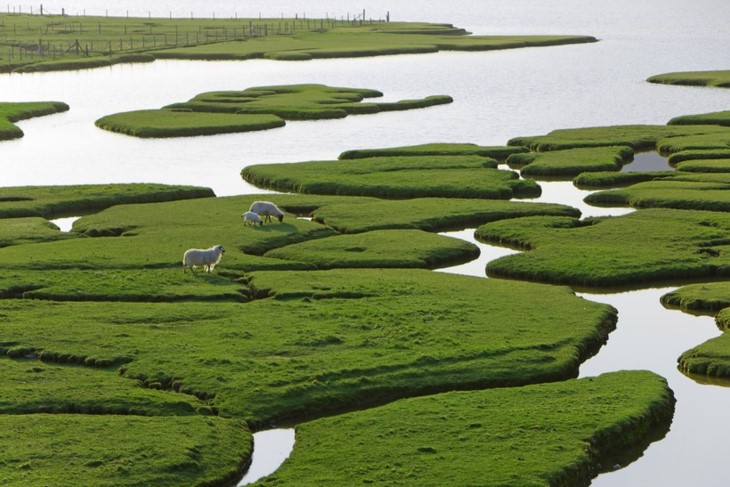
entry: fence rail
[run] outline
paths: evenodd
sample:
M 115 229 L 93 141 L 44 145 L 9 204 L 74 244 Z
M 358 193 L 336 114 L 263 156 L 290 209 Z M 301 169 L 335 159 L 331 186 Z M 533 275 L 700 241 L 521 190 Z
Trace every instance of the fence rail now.
M 329 17 L 313 19 L 297 14 L 290 18 L 263 18 L 255 19 L 234 17 L 229 19 L 201 18 L 186 18 L 142 17 L 115 17 L 83 16 L 53 15 L 42 6 L 36 9 L 29 7 L 23 13 L 21 5 L 13 6 L 7 5 L 8 14 L 0 20 L 0 45 L 6 45 L 7 61 L 39 59 L 54 59 L 66 56 L 85 57 L 128 54 L 157 49 L 194 46 L 220 42 L 240 40 L 276 35 L 292 35 L 299 32 L 318 31 L 344 26 L 356 26 L 389 21 L 389 12 L 384 19 L 366 19 L 364 10 L 356 15 L 348 14 L 339 19 Z

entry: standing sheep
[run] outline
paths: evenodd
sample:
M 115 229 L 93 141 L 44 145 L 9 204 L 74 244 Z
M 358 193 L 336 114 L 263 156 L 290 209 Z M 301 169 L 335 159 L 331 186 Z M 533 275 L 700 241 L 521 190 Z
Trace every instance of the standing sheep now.
M 264 221 L 270 222 L 272 215 L 278 218 L 280 223 L 283 221 L 284 213 L 273 203 L 266 201 L 256 201 L 250 207 L 249 211 L 255 213 L 261 217 L 264 217 Z
M 243 221 L 244 225 L 254 225 L 256 224 L 263 225 L 263 223 L 258 214 L 255 213 L 251 211 L 248 211 L 242 215 L 243 217 Z
M 209 274 L 215 266 L 219 263 L 225 250 L 221 245 L 217 245 L 208 249 L 189 249 L 184 253 L 183 262 L 183 268 L 185 273 L 190 266 L 192 272 L 194 272 L 194 266 L 202 266 Z

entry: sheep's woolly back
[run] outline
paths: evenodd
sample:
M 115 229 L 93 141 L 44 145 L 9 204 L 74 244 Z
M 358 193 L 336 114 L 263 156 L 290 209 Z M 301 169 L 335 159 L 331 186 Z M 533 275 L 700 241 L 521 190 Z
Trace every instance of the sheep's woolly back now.
M 221 244 L 207 249 L 189 249 L 184 253 L 183 264 L 185 267 L 198 266 L 206 266 L 215 265 L 219 263 L 222 257 L 224 250 Z
M 266 201 L 255 201 L 251 206 L 249 211 L 255 213 L 259 215 L 272 215 L 278 217 L 283 217 L 284 214 L 274 203 Z
M 243 214 L 244 221 L 244 224 L 262 224 L 262 220 L 260 219 L 259 215 L 254 212 L 250 211 L 249 211 Z

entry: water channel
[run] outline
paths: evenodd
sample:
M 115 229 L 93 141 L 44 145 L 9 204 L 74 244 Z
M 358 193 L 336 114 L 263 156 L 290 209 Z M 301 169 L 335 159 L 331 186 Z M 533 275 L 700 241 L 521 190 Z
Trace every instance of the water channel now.
M 214 0 L 203 7 L 220 16 L 290 15 L 306 11 L 308 17 L 341 15 L 366 9 L 375 19 L 389 12 L 392 19 L 450 22 L 478 34 L 590 34 L 601 39 L 596 44 L 478 53 L 446 53 L 288 63 L 259 60 L 242 62 L 159 62 L 74 72 L 0 76 L 1 101 L 60 100 L 72 106 L 68 113 L 21 122 L 25 138 L 0 144 L 0 186 L 126 182 L 153 182 L 209 186 L 220 196 L 263 192 L 244 183 L 238 173 L 247 164 L 332 159 L 344 150 L 438 142 L 471 142 L 486 145 L 504 145 L 511 137 L 546 133 L 561 128 L 623 124 L 663 124 L 676 115 L 724 110 L 730 108 L 730 90 L 651 85 L 643 81 L 650 75 L 672 71 L 726 69 L 730 51 L 730 33 L 725 24 L 730 15 L 730 3 L 723 0 L 647 0 L 640 2 L 629 0 L 462 0 L 454 4 L 436 1 L 318 1 L 306 6 L 286 0 L 256 0 L 242 5 L 232 0 Z M 712 320 L 662 308 L 658 298 L 672 288 L 662 287 L 625 292 L 579 293 L 587 299 L 608 303 L 619 309 L 619 324 L 599 354 L 581 366 L 581 377 L 622 369 L 649 369 L 666 377 L 678 400 L 672 427 L 666 437 L 649 446 L 638 461 L 595 479 L 592 485 L 725 485 L 724 448 L 728 431 L 723 414 L 730 409 L 730 388 L 696 382 L 676 371 L 678 354 L 720 333 Z M 455 103 L 419 111 L 389 113 L 318 122 L 295 122 L 269 132 L 167 140 L 140 140 L 99 130 L 92 123 L 102 115 L 183 101 L 205 91 L 305 82 L 379 89 L 387 101 L 449 93 Z M 156 16 L 206 14 L 192 0 L 157 1 L 154 8 L 141 0 L 125 0 L 103 7 L 95 0 L 51 0 L 43 3 L 48 10 L 72 13 Z M 564 203 L 580 208 L 584 216 L 619 215 L 631 210 L 592 208 L 581 202 L 586 193 L 575 189 L 570 182 L 541 183 L 543 194 L 537 201 Z M 478 261 L 443 271 L 482 276 L 487 261 L 515 251 L 479 244 L 483 253 Z M 291 429 L 283 432 L 257 435 L 258 457 L 268 437 L 275 448 L 293 442 Z M 663 162 L 649 154 L 637 158 L 626 170 L 645 164 L 665 169 Z M 452 234 L 470 240 L 471 229 Z M 266 476 L 276 464 L 262 469 Z

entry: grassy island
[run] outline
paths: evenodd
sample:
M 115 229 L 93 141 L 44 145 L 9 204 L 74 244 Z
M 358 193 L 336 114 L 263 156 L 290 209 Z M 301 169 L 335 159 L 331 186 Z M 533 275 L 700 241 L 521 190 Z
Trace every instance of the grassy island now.
M 84 69 L 134 62 L 149 62 L 158 59 L 189 59 L 222 60 L 268 59 L 298 61 L 322 58 L 338 58 L 403 54 L 431 53 L 446 50 L 481 51 L 597 42 L 594 37 L 581 35 L 515 36 L 472 36 L 463 29 L 447 24 L 374 21 L 367 19 L 246 18 L 224 19 L 104 17 L 100 16 L 16 15 L 1 13 L 0 17 L 5 37 L 0 53 L 0 72 L 23 72 Z
M 477 237 L 485 241 L 520 247 L 528 251 L 523 253 L 500 258 L 489 263 L 487 267 L 488 275 L 591 287 L 619 286 L 693 277 L 729 276 L 730 213 L 721 212 L 657 209 L 648 209 L 617 217 L 580 220 L 562 217 L 529 217 L 485 224 L 477 229 Z
M 560 485 L 587 485 L 593 477 L 613 463 L 607 457 L 640 442 L 646 433 L 659 428 L 666 432 L 674 407 L 674 398 L 664 379 L 652 373 L 624 371 L 583 379 L 543 385 L 473 392 L 457 392 L 399 401 L 383 407 L 322 419 L 301 425 L 297 429 L 297 441 L 291 456 L 278 471 L 254 485 L 346 485 L 359 478 L 363 483 L 379 485 L 508 485 L 531 486 Z
M 650 77 L 646 80 L 651 83 L 675 85 L 694 86 L 702 86 L 713 87 L 730 88 L 730 71 L 726 70 L 719 70 L 717 71 L 674 72 L 656 75 Z
M 367 114 L 389 111 L 423 108 L 453 102 L 451 98 L 445 95 L 433 96 L 418 100 L 406 100 L 389 103 L 361 103 L 366 98 L 380 97 L 383 93 L 370 89 L 342 88 L 313 84 L 255 87 L 240 91 L 213 92 L 200 94 L 187 102 L 169 105 L 158 110 L 143 110 L 114 114 L 103 117 L 95 122 L 98 127 L 115 132 L 144 138 L 157 137 L 175 137 L 205 135 L 263 130 L 284 126 L 286 120 L 314 120 L 342 118 L 352 114 Z
M 23 131 L 15 125 L 15 122 L 31 118 L 63 112 L 69 110 L 69 106 L 61 102 L 0 102 L 0 141 L 5 140 L 9 140 L 23 137 Z

